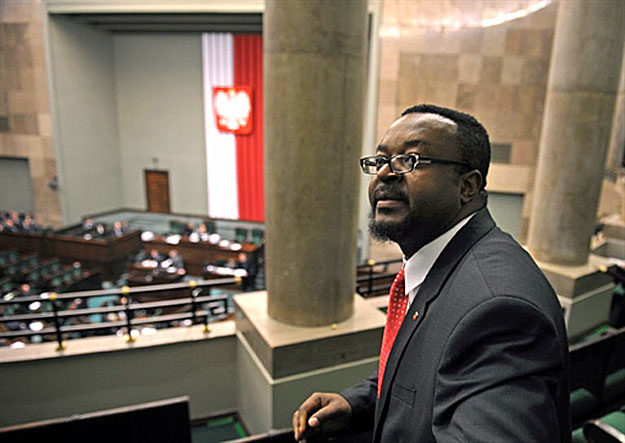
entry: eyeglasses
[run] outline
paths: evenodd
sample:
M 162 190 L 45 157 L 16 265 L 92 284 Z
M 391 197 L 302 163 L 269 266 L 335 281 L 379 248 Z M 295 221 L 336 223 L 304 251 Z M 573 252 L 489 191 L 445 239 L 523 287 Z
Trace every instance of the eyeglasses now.
M 446 164 L 461 165 L 469 168 L 473 168 L 468 164 L 461 161 L 441 159 L 427 157 L 413 153 L 411 154 L 403 154 L 391 156 L 390 157 L 381 155 L 368 156 L 360 158 L 360 164 L 362 171 L 366 174 L 376 175 L 386 164 L 389 164 L 390 171 L 400 175 L 409 173 L 415 170 L 419 165 L 434 164 Z

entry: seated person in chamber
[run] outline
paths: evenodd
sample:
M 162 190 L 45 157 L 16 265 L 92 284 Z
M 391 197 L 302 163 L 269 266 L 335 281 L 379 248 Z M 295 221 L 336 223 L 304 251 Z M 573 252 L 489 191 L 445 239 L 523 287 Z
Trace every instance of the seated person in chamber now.
M 490 159 L 490 142 L 485 128 L 471 115 L 431 105 L 420 105 L 408 109 L 386 130 L 374 154 L 361 159 L 361 171 L 370 175 L 369 196 L 372 210 L 369 230 L 374 238 L 398 243 L 406 260 L 392 286 L 378 369 L 360 383 L 339 393 L 314 393 L 291 416 L 296 439 L 301 440 L 317 432 L 344 430 L 371 432 L 373 442 L 565 442 L 571 440 L 567 340 L 561 308 L 552 287 L 526 251 L 514 239 L 496 226 L 487 208 L 486 180 Z
M 89 218 L 85 218 L 82 223 L 81 226 L 83 230 L 83 231 L 87 232 L 93 229 L 95 225 L 94 224 L 93 219 Z
M 181 235 L 186 236 L 190 236 L 195 230 L 195 224 L 192 222 L 187 222 L 182 230 Z
M 208 231 L 205 223 L 201 223 L 198 227 L 197 233 L 200 240 L 203 241 L 208 241 L 210 233 Z
M 257 263 L 250 258 L 247 254 L 242 252 L 238 254 L 237 267 L 246 272 L 239 274 L 242 278 L 242 290 L 245 292 L 251 291 L 255 289 L 255 282 L 257 271 Z
M 2 231 L 12 233 L 16 233 L 20 232 L 19 226 L 15 224 L 14 220 L 11 218 L 7 218 L 2 224 Z
M 161 254 L 155 249 L 151 249 L 146 255 L 145 250 L 143 250 L 138 254 L 137 258 L 137 262 L 141 264 L 141 266 L 148 268 L 154 268 L 159 267 L 161 263 L 165 260 L 165 257 Z
M 120 237 L 124 235 L 125 231 L 124 231 L 122 223 L 120 221 L 116 221 L 113 225 L 113 229 L 111 231 L 111 235 L 116 237 Z
M 168 256 L 171 261 L 171 266 L 180 269 L 184 268 L 184 262 L 183 257 L 179 255 L 178 251 L 175 249 L 173 249 L 169 251 Z
M 22 224 L 22 231 L 29 234 L 35 234 L 41 232 L 41 228 L 30 215 L 26 215 Z
M 211 235 L 208 231 L 205 224 L 201 223 L 202 224 L 199 224 L 197 229 L 189 235 L 189 240 L 192 242 L 201 242 L 199 241 L 205 242 L 209 241 L 210 235 Z
M 161 267 L 166 269 L 167 272 L 173 273 L 177 273 L 178 275 L 182 275 L 186 274 L 183 257 L 179 255 L 178 251 L 175 249 L 171 249 L 168 253 L 168 257 L 161 263 Z
M 155 249 L 151 249 L 149 255 L 149 259 L 152 260 L 156 261 L 158 263 L 162 262 L 164 260 L 164 256 L 161 254 Z

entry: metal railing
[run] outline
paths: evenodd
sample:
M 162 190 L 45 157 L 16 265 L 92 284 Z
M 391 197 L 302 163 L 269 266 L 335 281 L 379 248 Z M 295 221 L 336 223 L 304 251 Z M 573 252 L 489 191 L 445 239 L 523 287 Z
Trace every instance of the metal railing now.
M 176 321 L 191 320 L 191 324 L 203 323 L 205 332 L 209 332 L 208 323 L 210 317 L 227 317 L 228 295 L 201 295 L 202 290 L 235 284 L 240 285 L 240 278 L 224 278 L 201 282 L 191 281 L 187 282 L 136 287 L 131 288 L 126 286 L 117 289 L 84 291 L 60 294 L 52 293 L 43 293 L 37 296 L 17 297 L 10 300 L 0 300 L 0 307 L 17 304 L 48 303 L 49 311 L 44 313 L 0 316 L 0 323 L 48 321 L 53 326 L 36 330 L 19 330 L 0 333 L 0 338 L 12 338 L 54 335 L 58 345 L 57 350 L 64 349 L 63 334 L 107 330 L 126 329 L 127 341 L 135 341 L 132 334 L 133 326 Z M 119 304 L 105 307 L 66 310 L 62 308 L 63 302 L 78 299 L 85 299 L 117 295 Z M 123 313 L 126 319 L 114 321 L 68 325 L 64 324 L 67 319 L 98 314 Z M 159 301 L 137 302 L 133 300 L 137 296 L 189 290 L 189 296 Z M 189 306 L 188 311 L 145 317 L 134 317 L 137 311 L 182 307 Z
M 384 292 L 388 293 L 392 282 L 396 274 L 393 272 L 388 272 L 389 265 L 402 263 L 402 259 L 392 259 L 390 260 L 380 261 L 370 260 L 365 263 L 358 266 L 357 269 L 359 274 L 356 279 L 356 289 L 357 293 L 364 297 L 367 297 Z
M 64 334 L 81 333 L 109 330 L 113 331 L 125 329 L 128 342 L 133 340 L 133 327 L 144 325 L 190 320 L 192 325 L 202 323 L 207 332 L 210 318 L 227 316 L 228 295 L 202 295 L 202 290 L 241 283 L 241 278 L 224 278 L 200 282 L 192 281 L 188 282 L 112 289 L 84 291 L 59 294 L 51 292 L 34 296 L 16 297 L 10 300 L 0 300 L 0 308 L 10 305 L 28 305 L 38 302 L 50 308 L 45 312 L 34 314 L 0 315 L 0 323 L 20 322 L 48 322 L 52 325 L 36 330 L 24 329 L 0 332 L 0 339 L 10 339 L 37 336 L 54 336 L 59 350 L 63 349 Z M 358 266 L 359 275 L 356 280 L 357 293 L 365 297 L 375 295 L 381 292 L 387 293 L 395 273 L 387 272 L 389 265 L 401 263 L 401 258 L 377 262 L 372 260 Z M 86 299 L 116 295 L 118 304 L 105 307 L 74 309 L 66 309 L 63 305 L 76 299 Z M 76 324 L 65 324 L 69 319 L 94 315 L 121 314 L 125 318 L 113 321 L 91 322 Z M 144 302 L 136 301 L 141 296 L 189 290 L 189 296 L 171 299 Z M 186 307 L 186 311 L 145 317 L 139 317 L 134 314 L 138 311 Z

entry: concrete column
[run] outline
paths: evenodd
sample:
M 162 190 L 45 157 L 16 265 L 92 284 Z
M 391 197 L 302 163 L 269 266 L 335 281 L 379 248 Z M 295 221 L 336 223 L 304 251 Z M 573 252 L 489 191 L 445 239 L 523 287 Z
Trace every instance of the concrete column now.
M 320 326 L 342 321 L 352 315 L 355 286 L 355 259 L 357 206 L 359 175 L 357 161 L 361 151 L 365 81 L 367 4 L 366 0 L 266 0 L 264 17 L 265 174 L 266 198 L 266 283 L 268 295 L 268 312 L 271 317 L 285 323 L 302 326 Z
M 543 122 L 528 239 L 528 246 L 535 258 L 546 262 L 569 265 L 583 264 L 587 261 L 601 186 L 620 70 L 625 22 L 624 2 L 619 0 L 562 1 L 559 5 L 550 69 L 545 110 Z
M 623 162 L 625 146 L 625 51 L 624 49 L 621 65 L 621 73 L 613 120 L 606 167 L 609 170 L 623 168 Z

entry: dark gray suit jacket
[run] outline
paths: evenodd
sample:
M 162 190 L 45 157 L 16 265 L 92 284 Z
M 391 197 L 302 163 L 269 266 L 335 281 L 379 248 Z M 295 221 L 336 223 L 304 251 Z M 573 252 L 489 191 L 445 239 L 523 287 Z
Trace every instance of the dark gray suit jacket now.
M 571 441 L 569 406 L 567 340 L 561 308 L 549 283 L 530 257 L 512 237 L 497 228 L 488 211 L 483 208 L 465 225 L 444 249 L 424 281 L 400 328 L 386 367 L 380 399 L 376 401 L 377 373 L 341 393 L 353 408 L 352 426 L 355 430 L 373 426 L 373 441 L 378 442 L 548 442 Z

